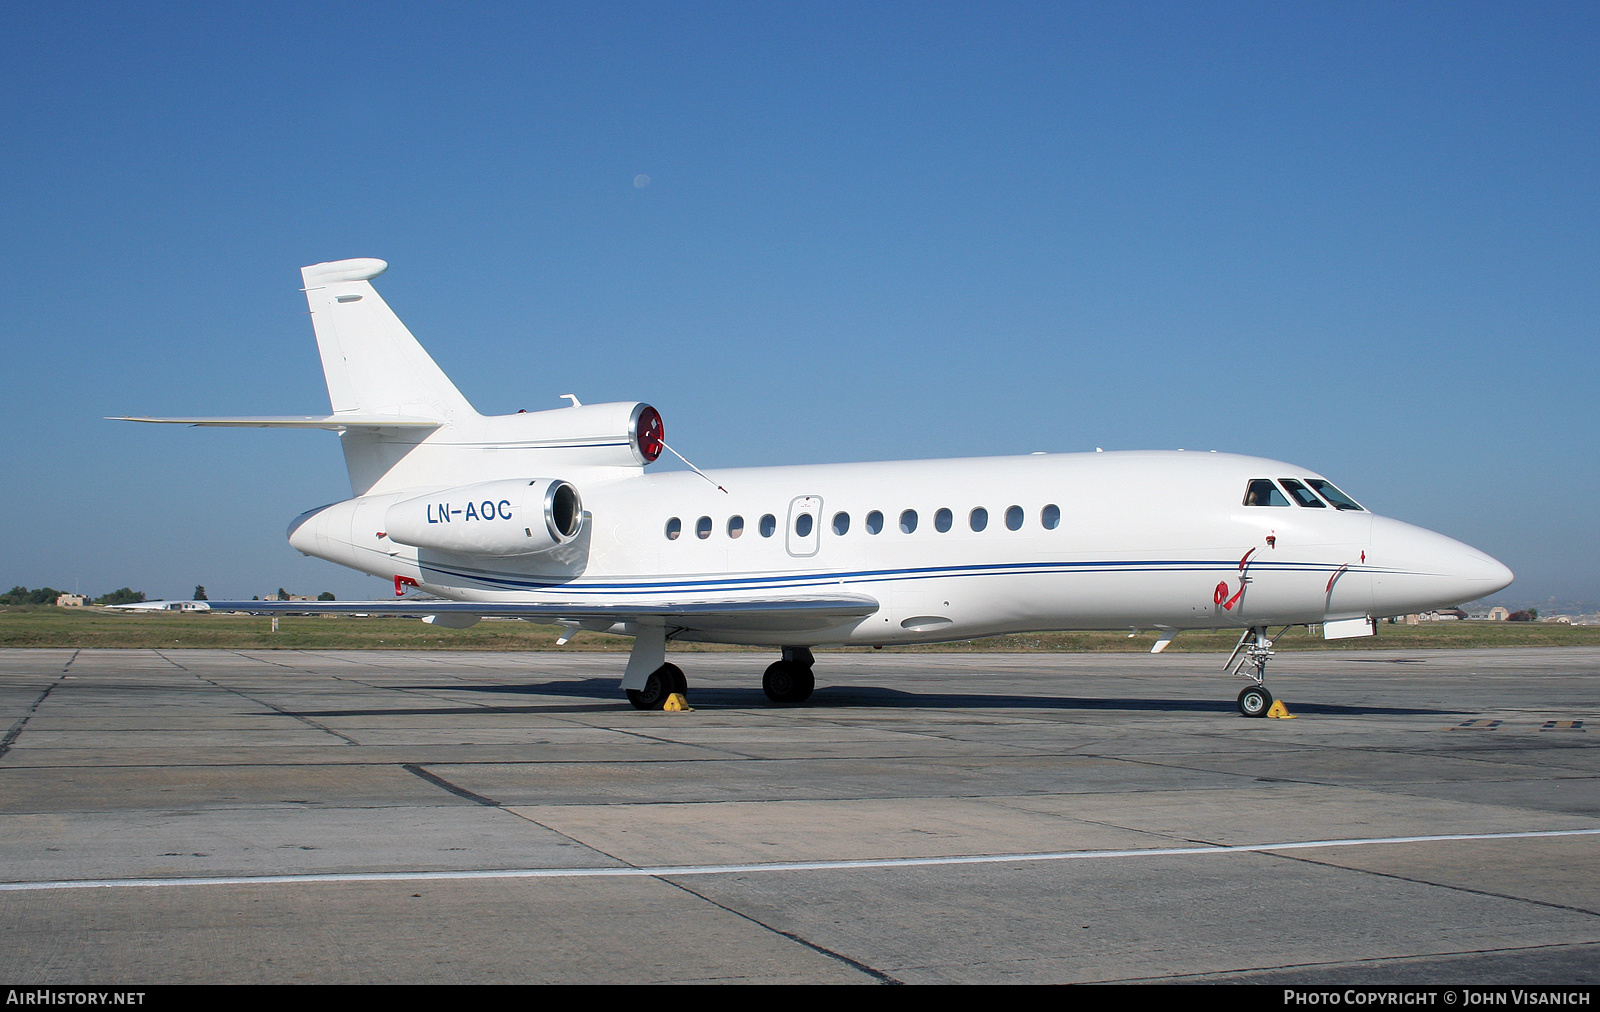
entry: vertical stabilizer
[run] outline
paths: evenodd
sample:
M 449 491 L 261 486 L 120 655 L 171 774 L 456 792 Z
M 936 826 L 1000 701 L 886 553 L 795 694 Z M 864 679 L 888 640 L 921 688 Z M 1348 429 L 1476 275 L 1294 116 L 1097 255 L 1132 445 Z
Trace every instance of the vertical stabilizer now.
M 444 422 L 473 417 L 477 413 L 368 282 L 387 269 L 387 263 L 379 259 L 361 258 L 317 264 L 301 269 L 333 412 L 436 418 Z

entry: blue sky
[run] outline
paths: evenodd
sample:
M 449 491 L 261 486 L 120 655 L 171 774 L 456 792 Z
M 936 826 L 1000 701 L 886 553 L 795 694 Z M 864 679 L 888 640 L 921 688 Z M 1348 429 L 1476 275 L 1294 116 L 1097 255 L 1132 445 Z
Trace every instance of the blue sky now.
M 702 467 L 1123 448 L 1212 448 L 1288 459 L 1327 474 L 1370 507 L 1487 549 L 1519 573 L 1507 601 L 1600 600 L 1595 398 L 1600 310 L 1600 8 L 1590 4 L 174 4 L 37 4 L 0 11 L 4 235 L 0 248 L 0 391 L 11 415 L 0 449 L 12 524 L 0 552 L 0 583 L 187 596 L 196 582 L 229 597 L 287 589 L 373 597 L 383 585 L 289 550 L 282 529 L 302 509 L 349 496 L 336 438 L 326 433 L 189 430 L 102 421 L 104 414 L 316 413 L 328 409 L 297 268 L 346 256 L 388 259 L 381 292 L 481 411 L 558 407 L 565 391 L 589 401 L 645 399 L 663 411 L 669 440 Z

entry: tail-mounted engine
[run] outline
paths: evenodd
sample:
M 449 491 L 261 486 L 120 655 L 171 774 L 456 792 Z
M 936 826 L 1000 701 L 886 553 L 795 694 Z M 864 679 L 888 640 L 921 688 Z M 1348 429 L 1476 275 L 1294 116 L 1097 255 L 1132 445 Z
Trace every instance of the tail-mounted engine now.
M 398 502 L 387 509 L 385 522 L 388 539 L 400 544 L 461 554 L 498 557 L 532 555 L 558 548 L 579 536 L 583 521 L 582 502 L 575 488 L 564 480 L 539 478 L 500 480 L 456 487 Z
M 522 449 L 557 452 L 573 466 L 642 466 L 655 461 L 664 450 L 662 417 L 655 408 L 642 402 L 612 402 L 526 413 L 486 417 L 476 423 L 479 428 L 463 427 L 461 439 L 496 445 L 506 452 Z

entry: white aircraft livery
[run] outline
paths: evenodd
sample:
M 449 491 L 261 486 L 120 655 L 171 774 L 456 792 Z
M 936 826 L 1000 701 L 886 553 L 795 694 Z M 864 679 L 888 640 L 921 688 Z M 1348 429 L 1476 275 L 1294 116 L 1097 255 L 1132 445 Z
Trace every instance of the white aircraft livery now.
M 1104 452 L 646 473 L 667 446 L 660 414 L 646 403 L 579 404 L 552 410 L 485 417 L 473 409 L 369 283 L 388 266 L 375 258 L 309 265 L 302 272 L 333 413 L 314 417 L 128 418 L 124 420 L 214 426 L 317 428 L 339 431 L 354 497 L 308 511 L 289 524 L 289 543 L 304 553 L 393 581 L 397 600 L 377 602 L 210 602 L 211 609 L 411 615 L 447 628 L 466 628 L 485 616 L 518 617 L 636 638 L 620 685 L 641 710 L 681 704 L 688 681 L 665 657 L 668 639 L 772 646 L 783 652 L 764 674 L 763 689 L 774 702 L 800 703 L 812 694 L 813 646 L 925 643 L 1027 631 L 1124 628 L 1160 630 L 1157 653 L 1184 629 L 1237 628 L 1242 635 L 1226 667 L 1250 680 L 1237 701 L 1246 716 L 1264 716 L 1274 701 L 1262 681 L 1277 627 L 1320 624 L 1326 638 L 1373 634 L 1375 619 L 1459 604 L 1508 587 L 1513 573 L 1488 555 L 1447 537 L 1370 512 L 1325 477 L 1300 465 L 1216 452 Z

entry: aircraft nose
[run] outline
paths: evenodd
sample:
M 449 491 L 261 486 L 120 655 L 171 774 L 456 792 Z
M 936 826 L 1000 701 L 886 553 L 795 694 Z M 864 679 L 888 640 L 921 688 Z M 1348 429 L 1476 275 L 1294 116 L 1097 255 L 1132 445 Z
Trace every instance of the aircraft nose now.
M 1400 614 L 1453 606 L 1494 594 L 1513 583 L 1514 575 L 1508 567 L 1478 549 L 1436 533 L 1386 518 L 1374 518 L 1371 559 L 1374 566 L 1376 607 L 1379 614 Z

